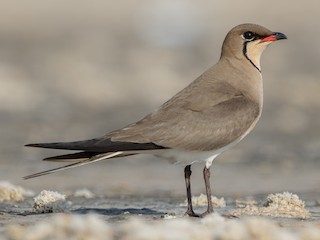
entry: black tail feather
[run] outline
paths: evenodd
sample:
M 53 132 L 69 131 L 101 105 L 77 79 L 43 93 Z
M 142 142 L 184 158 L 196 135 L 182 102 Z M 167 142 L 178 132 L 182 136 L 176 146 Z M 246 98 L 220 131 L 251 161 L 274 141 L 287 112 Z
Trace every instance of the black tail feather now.
M 76 150 L 87 150 L 95 148 L 98 141 L 98 139 L 92 139 L 90 140 L 79 141 L 69 142 L 62 142 L 44 143 L 37 143 L 27 144 L 24 146 L 31 147 L 47 148 L 52 149 L 57 149 Z
M 144 150 L 148 150 L 161 149 L 165 148 L 152 143 L 144 143 L 122 142 L 114 142 L 109 138 L 98 138 L 96 139 L 86 140 L 82 141 L 66 142 L 42 143 L 37 143 L 27 144 L 24 146 L 30 147 L 34 147 L 54 149 L 74 150 L 78 150 L 88 152 L 101 153 L 121 151 Z
M 66 162 L 73 162 L 73 161 L 77 162 L 81 159 L 87 159 L 101 153 L 91 152 L 78 152 L 76 153 L 69 154 L 63 155 L 61 155 L 49 157 L 42 159 L 45 161 Z
M 88 152 L 80 152 L 76 153 L 63 155 L 54 156 L 42 159 L 45 161 L 60 162 L 78 162 L 82 159 L 88 159 L 102 153 Z M 133 155 L 136 155 L 137 153 L 124 153 L 115 157 L 118 157 L 116 158 L 129 156 Z M 112 156 L 111 158 L 113 158 Z

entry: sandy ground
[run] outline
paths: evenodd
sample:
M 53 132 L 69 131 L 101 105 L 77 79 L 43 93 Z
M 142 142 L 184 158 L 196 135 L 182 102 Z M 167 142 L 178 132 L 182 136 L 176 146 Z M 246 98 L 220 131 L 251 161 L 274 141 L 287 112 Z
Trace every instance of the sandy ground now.
M 10 196 L 20 201 L 3 201 L 0 205 L 0 236 L 7 237 L 11 239 L 46 239 L 50 237 L 54 239 L 79 239 L 83 235 L 89 234 L 91 239 L 182 239 L 249 239 L 318 239 L 320 232 L 320 194 L 316 191 L 317 187 L 318 171 L 310 172 L 311 167 L 307 167 L 308 174 L 302 169 L 291 168 L 288 175 L 284 169 L 266 173 L 265 166 L 255 166 L 249 167 L 236 163 L 229 163 L 217 162 L 216 167 L 213 171 L 213 189 L 219 201 L 215 209 L 219 216 L 209 216 L 203 219 L 195 219 L 183 216 L 186 211 L 183 174 L 183 167 L 179 165 L 173 165 L 160 161 L 150 164 L 150 159 L 134 160 L 125 158 L 123 163 L 103 163 L 103 168 L 96 166 L 80 168 L 68 172 L 26 181 L 19 181 L 27 192 L 23 191 L 19 194 L 15 193 Z M 198 194 L 205 193 L 201 173 L 202 166 L 195 165 L 193 169 L 192 183 L 195 201 L 195 211 L 200 213 L 206 211 L 205 201 Z M 270 193 L 282 193 L 291 189 L 300 197 L 301 202 L 291 204 L 290 200 L 283 203 L 274 203 L 277 207 L 267 207 L 267 198 Z M 46 205 L 46 200 L 36 204 L 35 196 L 40 194 L 43 189 L 59 192 L 58 197 L 54 196 L 48 199 L 59 199 L 60 194 L 65 195 L 64 201 Z M 300 178 L 295 178 L 299 174 L 303 174 L 304 179 L 303 185 Z M 236 216 L 226 219 L 220 215 Z M 186 231 L 190 233 L 185 236 Z
M 76 233 L 89 234 L 92 240 L 102 236 L 90 234 L 101 232 L 105 239 L 157 239 L 170 239 L 166 233 L 173 239 L 192 237 L 192 239 L 242 239 L 280 239 L 319 239 L 320 165 L 320 105 L 319 30 L 319 2 L 312 0 L 293 3 L 289 0 L 279 1 L 245 1 L 167 0 L 71 1 L 18 0 L 3 2 L 0 11 L 0 181 L 6 181 L 33 192 L 35 196 L 24 196 L 17 192 L 10 194 L 24 200 L 19 202 L 3 200 L 0 204 L 0 238 L 20 239 L 34 233 L 44 233 L 53 234 L 53 229 L 60 229 L 60 239 L 80 238 Z M 65 152 L 25 148 L 24 144 L 34 142 L 79 140 L 98 136 L 137 120 L 161 104 L 217 61 L 224 36 L 231 27 L 244 22 L 258 23 L 287 35 L 289 40 L 275 43 L 266 50 L 262 57 L 262 72 L 264 80 L 264 109 L 261 119 L 253 132 L 233 149 L 222 155 L 213 163 L 211 183 L 214 195 L 226 200 L 226 207 L 216 208 L 217 213 L 226 214 L 239 210 L 242 201 L 256 201 L 258 207 L 262 208 L 269 194 L 291 192 L 298 195 L 311 215 L 306 219 L 282 217 L 245 217 L 241 211 L 239 219 L 223 220 L 216 216 L 198 220 L 183 217 L 185 194 L 183 166 L 170 164 L 150 156 L 135 157 L 104 162 L 40 178 L 23 181 L 23 176 L 60 165 L 42 162 L 41 158 Z M 33 198 L 43 190 L 56 191 L 66 195 L 67 206 L 63 216 L 56 213 L 34 214 L 32 210 L 34 203 Z M 203 165 L 193 165 L 192 185 L 193 195 L 198 196 L 204 192 L 202 172 Z M 93 199 L 71 195 L 76 191 L 85 188 L 94 193 Z M 196 211 L 203 212 L 204 206 L 198 206 Z
M 10 185 L 10 192 L 14 189 L 26 196 L 23 200 L 15 194 L 11 194 L 11 200 L 0 203 L 0 237 L 12 239 L 136 239 L 268 239 L 318 239 L 320 235 L 320 205 L 316 194 L 302 194 L 301 198 L 307 199 L 305 203 L 297 196 L 286 192 L 268 196 L 264 194 L 221 198 L 215 199 L 215 214 L 209 215 L 202 219 L 192 218 L 184 216 L 186 208 L 184 198 L 175 196 L 139 196 L 135 195 L 127 196 L 112 196 L 98 195 L 88 189 L 80 189 L 61 193 L 50 191 L 43 191 L 35 197 L 30 197 L 33 193 Z M 198 213 L 205 211 L 205 202 L 202 195 L 193 197 L 195 209 Z M 261 210 L 251 212 L 247 210 L 255 206 Z M 0 190 L 3 196 L 4 186 Z M 274 199 L 271 205 L 269 200 Z

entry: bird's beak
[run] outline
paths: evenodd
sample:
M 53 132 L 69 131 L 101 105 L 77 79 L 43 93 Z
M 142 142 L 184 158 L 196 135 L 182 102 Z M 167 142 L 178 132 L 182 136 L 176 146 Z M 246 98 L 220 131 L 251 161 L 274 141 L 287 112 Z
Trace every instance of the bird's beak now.
M 272 42 L 283 39 L 287 39 L 287 36 L 285 34 L 278 32 L 274 32 L 273 34 L 264 38 L 260 40 L 260 43 L 265 42 Z

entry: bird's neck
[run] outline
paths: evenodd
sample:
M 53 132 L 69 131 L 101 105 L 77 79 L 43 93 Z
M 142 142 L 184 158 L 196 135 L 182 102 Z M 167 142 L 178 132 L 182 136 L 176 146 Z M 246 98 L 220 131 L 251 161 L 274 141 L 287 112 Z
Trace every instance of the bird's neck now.
M 246 96 L 253 101 L 259 103 L 259 105 L 262 109 L 263 99 L 263 85 L 262 76 L 260 72 L 255 68 L 252 65 L 249 61 L 244 61 L 244 59 L 232 58 L 221 58 L 214 68 L 218 69 L 222 72 L 228 72 L 227 77 L 228 78 L 224 78 L 222 73 L 222 80 L 228 82 L 232 86 L 239 90 L 242 94 Z

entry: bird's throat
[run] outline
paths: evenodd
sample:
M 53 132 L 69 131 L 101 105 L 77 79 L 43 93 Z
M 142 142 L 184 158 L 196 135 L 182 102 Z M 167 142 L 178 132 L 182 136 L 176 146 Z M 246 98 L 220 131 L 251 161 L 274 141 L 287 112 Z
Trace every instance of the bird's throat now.
M 262 45 L 258 47 L 257 48 L 257 44 L 254 42 L 245 42 L 243 46 L 243 53 L 246 59 L 261 73 L 260 60 L 261 55 L 266 46 L 267 45 Z

